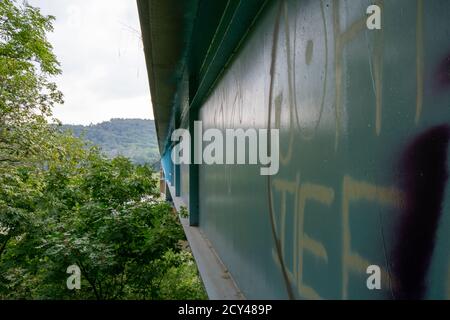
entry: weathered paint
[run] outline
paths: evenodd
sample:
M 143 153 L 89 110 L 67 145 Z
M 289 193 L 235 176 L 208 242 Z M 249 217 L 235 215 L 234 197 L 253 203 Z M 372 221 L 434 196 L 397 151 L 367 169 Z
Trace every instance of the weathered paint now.
M 345 299 L 450 298 L 450 190 L 448 186 L 450 105 L 450 2 L 445 0 L 345 1 L 292 0 L 270 2 L 264 10 L 200 108 L 198 116 L 206 128 L 280 128 L 280 172 L 272 177 L 259 176 L 259 166 L 229 165 L 198 166 L 198 222 L 200 230 L 205 234 L 247 298 Z M 366 8 L 374 2 L 382 8 L 382 30 L 367 30 L 366 25 Z M 380 265 L 382 272 L 382 290 L 368 290 L 366 268 L 372 264 Z M 182 197 L 187 197 L 194 184 L 186 185 L 188 168 L 182 167 Z M 187 117 L 192 95 L 182 112 Z

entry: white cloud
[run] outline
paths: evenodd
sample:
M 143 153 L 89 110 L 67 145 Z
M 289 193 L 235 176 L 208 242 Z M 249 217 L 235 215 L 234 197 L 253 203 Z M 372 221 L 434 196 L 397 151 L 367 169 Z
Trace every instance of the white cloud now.
M 43 13 L 55 16 L 56 20 L 54 24 L 55 32 L 49 35 L 49 39 L 54 47 L 54 51 L 62 65 L 63 73 L 56 80 L 65 97 L 65 105 L 55 107 L 55 116 L 65 123 L 77 123 L 84 124 L 95 123 L 118 117 L 125 118 L 153 118 L 150 95 L 143 51 L 136 2 L 131 0 L 29 0 L 29 4 L 41 8 Z

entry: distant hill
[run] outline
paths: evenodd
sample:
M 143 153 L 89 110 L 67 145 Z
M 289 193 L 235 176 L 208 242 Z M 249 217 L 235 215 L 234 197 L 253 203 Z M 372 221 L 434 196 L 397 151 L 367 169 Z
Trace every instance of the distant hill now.
M 130 158 L 133 162 L 141 164 L 146 163 L 153 164 L 159 161 L 160 158 L 154 120 L 130 119 L 113 119 L 109 121 L 93 125 L 86 126 L 80 125 L 63 125 L 63 130 L 66 129 L 73 132 L 76 137 L 82 136 L 87 140 L 100 147 L 107 156 L 111 158 L 120 155 Z M 160 167 L 158 162 L 155 167 Z

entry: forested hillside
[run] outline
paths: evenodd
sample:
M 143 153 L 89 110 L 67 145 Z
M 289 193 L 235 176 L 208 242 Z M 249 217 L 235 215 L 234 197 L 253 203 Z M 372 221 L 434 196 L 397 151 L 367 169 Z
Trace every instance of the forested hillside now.
M 153 164 L 157 167 L 159 166 L 158 162 L 160 157 L 157 142 L 154 120 L 130 119 L 111 119 L 113 120 L 98 124 L 86 126 L 78 125 L 64 125 L 63 128 L 72 131 L 76 137 L 84 136 L 85 139 L 100 147 L 108 157 L 113 158 L 119 155 L 125 156 L 135 163 L 142 164 L 146 163 Z

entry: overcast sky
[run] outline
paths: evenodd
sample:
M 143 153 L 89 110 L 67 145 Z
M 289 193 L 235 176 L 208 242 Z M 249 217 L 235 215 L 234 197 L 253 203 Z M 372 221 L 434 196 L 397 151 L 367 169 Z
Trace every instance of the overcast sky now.
M 55 116 L 64 123 L 71 124 L 83 124 L 96 123 L 114 118 L 138 118 L 153 119 L 152 109 L 140 32 L 136 1 L 132 0 L 28 0 L 31 5 L 41 8 L 43 13 L 52 15 L 56 17 L 54 24 L 55 31 L 48 37 L 62 66 L 63 74 L 55 79 L 65 97 L 65 105 L 57 106 L 54 111 Z

